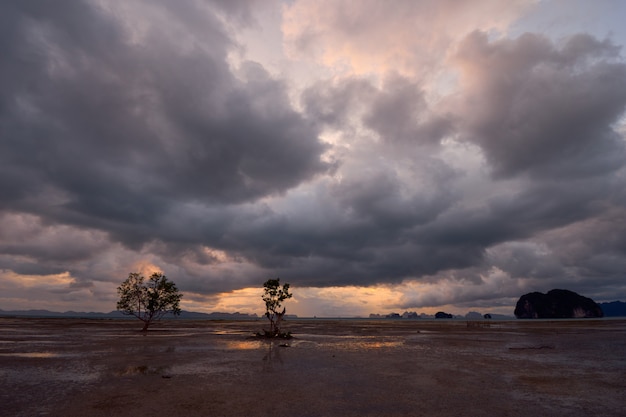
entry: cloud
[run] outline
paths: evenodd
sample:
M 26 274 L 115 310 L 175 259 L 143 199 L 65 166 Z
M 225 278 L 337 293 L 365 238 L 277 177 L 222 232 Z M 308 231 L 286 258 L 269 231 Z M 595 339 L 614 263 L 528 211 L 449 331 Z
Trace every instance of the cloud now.
M 608 41 L 599 41 L 586 34 L 574 35 L 560 45 L 556 45 L 544 36 L 527 33 L 515 39 L 505 39 L 491 42 L 484 32 L 473 32 L 460 45 L 456 61 L 461 69 L 462 108 L 460 112 L 462 137 L 479 145 L 483 149 L 495 177 L 503 178 L 525 173 L 535 177 L 548 178 L 586 177 L 606 174 L 621 167 L 624 159 L 624 142 L 613 126 L 623 113 L 626 105 L 626 67 L 617 54 L 620 49 Z
M 247 63 L 235 77 L 225 59 L 232 42 L 219 20 L 204 13 L 204 28 L 192 20 L 188 6 L 167 12 L 172 24 L 164 27 L 153 21 L 143 21 L 142 36 L 134 38 L 116 16 L 89 3 L 80 2 L 64 8 L 62 13 L 45 9 L 47 5 L 6 6 L 5 19 L 11 21 L 3 30 L 5 57 L 2 66 L 4 85 L 1 105 L 3 133 L 1 156 L 3 180 L 3 208 L 23 210 L 65 222 L 111 231 L 131 244 L 144 241 L 161 216 L 174 202 L 192 200 L 216 204 L 250 202 L 268 195 L 279 194 L 328 170 L 330 166 L 320 159 L 325 150 L 315 131 L 289 104 L 284 84 L 273 79 L 258 65 Z M 200 33 L 186 33 L 190 39 L 174 38 L 183 20 Z M 53 206 L 37 204 L 39 198 L 51 198 Z M 201 36 L 203 41 L 202 48 L 191 42 Z
M 502 31 L 524 10 L 532 6 L 534 2 L 524 1 L 510 1 L 505 3 L 491 0 L 462 3 L 451 1 L 398 1 L 391 5 L 375 0 L 357 2 L 341 1 L 296 1 L 285 7 L 283 29 L 287 51 L 292 55 L 322 62 L 327 66 L 342 69 L 346 72 L 359 75 L 384 73 L 391 70 L 407 75 L 435 75 L 441 62 L 445 58 L 449 48 L 459 38 L 476 29 Z
M 425 97 L 425 93 L 418 82 L 392 72 L 386 75 L 380 88 L 365 79 L 352 77 L 338 78 L 331 80 L 319 81 L 302 93 L 302 102 L 306 112 L 313 120 L 325 127 L 347 130 L 354 129 L 356 123 L 360 123 L 362 129 L 370 129 L 381 141 L 392 142 L 398 145 L 437 145 L 447 135 L 452 132 L 453 120 L 446 114 L 438 114 L 435 109 L 430 107 Z
M 267 28 L 268 6 L 277 13 L 280 3 L 235 2 L 140 2 L 76 2 L 53 7 L 46 3 L 5 3 L 0 9 L 0 168 L 0 280 L 12 305 L 27 303 L 29 290 L 38 306 L 92 302 L 105 312 L 114 306 L 115 287 L 132 271 L 162 270 L 186 295 L 186 306 L 250 311 L 245 303 L 259 301 L 254 289 L 269 277 L 279 277 L 301 291 L 293 307 L 311 315 L 379 312 L 385 306 L 398 309 L 435 308 L 439 305 L 506 306 L 523 292 L 561 287 L 608 299 L 626 296 L 620 279 L 626 253 L 621 224 L 625 215 L 624 114 L 626 103 L 626 67 L 618 43 L 579 32 L 560 39 L 539 33 L 509 34 L 509 26 L 536 4 L 532 2 L 398 2 L 393 8 L 382 2 L 292 2 L 283 4 L 283 44 L 264 45 L 286 65 L 284 71 L 267 72 L 277 64 L 246 61 L 246 39 Z M 277 41 L 277 25 L 264 39 Z
M 0 289 L 3 295 L 3 310 L 12 310 L 47 309 L 53 311 L 98 311 L 107 312 L 112 310 L 116 300 L 116 286 L 109 283 L 96 283 L 92 285 L 77 284 L 68 273 L 52 274 L 43 274 L 29 275 L 0 270 Z
M 438 144 L 452 129 L 452 122 L 444 116 L 435 115 L 428 107 L 424 93 L 417 85 L 402 77 L 392 76 L 385 79 L 384 91 L 373 99 L 370 111 L 364 118 L 364 125 L 377 132 L 383 140 L 400 141 L 409 141 L 416 144 Z
M 27 254 L 41 263 L 49 261 L 68 262 L 77 262 L 88 258 L 98 251 L 105 249 L 110 244 L 104 234 L 91 230 L 82 230 L 63 225 L 57 225 L 53 226 L 45 225 L 36 216 L 21 214 L 5 214 L 0 215 L 0 224 L 3 230 L 0 232 L 1 252 L 6 255 L 17 254 Z

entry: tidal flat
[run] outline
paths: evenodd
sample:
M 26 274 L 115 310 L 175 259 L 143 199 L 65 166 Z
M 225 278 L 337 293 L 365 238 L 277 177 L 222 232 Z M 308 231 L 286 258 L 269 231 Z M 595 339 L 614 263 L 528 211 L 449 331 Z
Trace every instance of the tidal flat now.
M 246 321 L 166 320 L 153 324 L 146 336 L 140 332 L 142 322 L 131 320 L 53 318 L 0 318 L 0 416 L 5 417 L 61 416 L 65 417 L 134 416 L 454 416 L 622 416 L 626 407 L 626 319 L 542 320 L 355 320 L 289 319 L 282 328 L 295 336 L 290 340 L 270 341 L 252 336 L 267 324 L 261 319 Z

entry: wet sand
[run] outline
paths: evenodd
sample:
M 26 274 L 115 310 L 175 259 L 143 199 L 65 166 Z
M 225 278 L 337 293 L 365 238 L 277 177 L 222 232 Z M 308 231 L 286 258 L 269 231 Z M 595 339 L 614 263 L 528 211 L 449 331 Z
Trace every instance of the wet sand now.
M 289 320 L 284 327 L 295 335 L 293 340 L 270 342 L 250 337 L 265 326 L 265 321 L 205 321 L 169 320 L 155 323 L 146 337 L 141 334 L 139 320 L 108 320 L 0 318 L 0 417 L 8 416 L 221 416 L 622 416 L 626 407 L 626 320 L 505 321 L 423 320 Z

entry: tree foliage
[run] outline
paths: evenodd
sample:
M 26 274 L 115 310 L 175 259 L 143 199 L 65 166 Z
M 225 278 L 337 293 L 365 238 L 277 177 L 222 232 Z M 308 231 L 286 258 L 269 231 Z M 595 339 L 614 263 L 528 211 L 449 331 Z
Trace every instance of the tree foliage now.
M 149 278 L 146 283 L 144 277 L 138 273 L 130 273 L 128 277 L 117 289 L 120 298 L 117 304 L 117 310 L 127 315 L 132 315 L 143 321 L 144 325 L 142 331 L 147 331 L 149 326 L 153 321 L 161 319 L 165 314 L 170 313 L 175 315 L 179 315 L 181 311 L 179 305 L 182 296 L 173 282 L 168 280 L 164 274 L 155 272 Z
M 280 331 L 280 327 L 282 319 L 286 312 L 286 308 L 284 306 L 280 312 L 283 302 L 293 296 L 289 291 L 290 284 L 286 283 L 281 286 L 279 277 L 276 279 L 269 279 L 263 284 L 264 292 L 262 298 L 265 303 L 266 309 L 265 315 L 270 322 L 270 331 L 265 331 L 265 336 L 274 337 L 284 336 Z

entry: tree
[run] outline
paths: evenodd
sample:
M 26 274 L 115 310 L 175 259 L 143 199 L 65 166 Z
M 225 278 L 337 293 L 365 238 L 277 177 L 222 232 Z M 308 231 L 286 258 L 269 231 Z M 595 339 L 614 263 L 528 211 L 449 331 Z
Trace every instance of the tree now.
M 181 311 L 179 307 L 180 300 L 182 296 L 179 292 L 175 284 L 167 279 L 164 274 L 155 272 L 150 277 L 147 282 L 144 283 L 145 278 L 138 273 L 130 273 L 128 278 L 117 288 L 120 298 L 117 304 L 117 310 L 121 311 L 123 314 L 135 316 L 144 322 L 143 332 L 147 331 L 149 326 L 153 321 L 161 319 L 165 314 L 170 313 L 175 315 L 179 315 Z
M 270 330 L 265 332 L 265 336 L 270 337 L 283 337 L 288 336 L 280 333 L 280 326 L 282 319 L 286 312 L 286 308 L 283 307 L 282 312 L 280 310 L 283 301 L 292 297 L 292 295 L 289 291 L 289 286 L 288 282 L 281 286 L 279 277 L 276 279 L 269 279 L 263 284 L 264 292 L 262 298 L 265 303 L 266 309 L 265 316 L 270 320 Z

